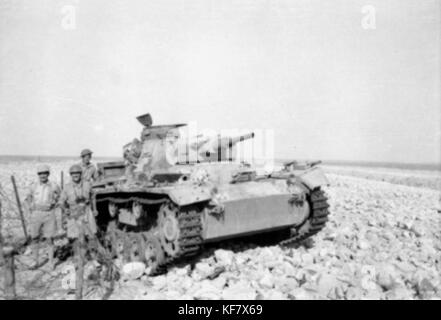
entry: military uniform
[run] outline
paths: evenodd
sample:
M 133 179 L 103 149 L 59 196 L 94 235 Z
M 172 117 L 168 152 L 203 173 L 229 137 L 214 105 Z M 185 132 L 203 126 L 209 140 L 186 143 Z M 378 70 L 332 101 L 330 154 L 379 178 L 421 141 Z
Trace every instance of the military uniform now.
M 91 187 L 90 183 L 86 181 L 82 181 L 78 183 L 71 182 L 66 185 L 60 197 L 60 205 L 65 211 L 67 218 L 67 237 L 74 239 L 79 237 L 81 227 L 82 227 L 86 236 L 90 236 L 95 234 L 97 229 L 96 226 L 95 218 L 90 207 Z
M 94 182 L 98 177 L 98 172 L 96 166 L 91 163 L 86 164 L 84 159 L 86 156 L 90 156 L 88 160 L 85 161 L 89 162 L 92 155 L 92 151 L 89 149 L 85 149 L 83 150 L 82 150 L 80 155 L 83 160 L 79 165 L 81 167 L 82 171 L 82 180 L 90 182 Z
M 87 164 L 81 163 L 80 165 L 83 171 L 82 172 L 82 178 L 84 181 L 93 182 L 98 178 L 98 173 L 97 169 L 95 165 L 91 163 Z
M 31 224 L 30 229 L 31 237 L 35 239 L 41 236 L 47 239 L 54 237 L 56 232 L 56 221 L 55 210 L 61 191 L 58 185 L 53 182 L 49 181 L 45 183 L 39 182 L 31 185 L 26 196 L 25 200 L 28 204 L 31 211 Z

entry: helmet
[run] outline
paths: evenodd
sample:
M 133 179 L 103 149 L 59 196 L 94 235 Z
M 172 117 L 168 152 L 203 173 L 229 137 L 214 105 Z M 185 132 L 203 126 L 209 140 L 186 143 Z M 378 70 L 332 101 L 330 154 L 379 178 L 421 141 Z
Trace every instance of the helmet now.
M 85 149 L 81 151 L 81 157 L 83 157 L 87 155 L 91 155 L 92 153 L 93 152 L 89 149 Z
M 50 167 L 47 165 L 44 164 L 37 166 L 37 174 L 44 173 L 49 173 L 50 171 Z
M 76 173 L 82 173 L 82 170 L 81 166 L 76 164 L 77 165 L 72 165 L 69 170 L 70 175 L 71 174 Z

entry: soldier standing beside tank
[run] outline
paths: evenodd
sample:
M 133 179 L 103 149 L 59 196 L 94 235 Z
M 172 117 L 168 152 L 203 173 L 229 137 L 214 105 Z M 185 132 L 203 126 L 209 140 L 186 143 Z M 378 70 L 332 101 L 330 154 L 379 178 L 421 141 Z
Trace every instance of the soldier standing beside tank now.
M 67 222 L 67 236 L 73 246 L 76 257 L 76 275 L 77 297 L 81 297 L 83 276 L 84 272 L 85 255 L 87 251 L 85 244 L 85 240 L 90 240 L 95 242 L 96 225 L 94 216 L 92 212 L 90 204 L 91 198 L 91 187 L 90 183 L 82 178 L 83 170 L 80 165 L 73 165 L 70 169 L 71 181 L 64 188 L 61 194 L 59 205 L 62 209 L 62 220 Z
M 82 176 L 83 170 L 80 165 L 74 165 L 70 168 L 69 172 L 71 176 L 71 181 L 64 188 L 61 194 L 60 201 L 60 206 L 63 210 L 63 222 L 67 222 L 67 235 L 69 239 L 78 239 L 79 235 L 84 232 L 84 235 L 91 237 L 96 234 L 96 227 L 95 218 L 90 207 L 91 193 L 91 186 L 89 182 L 84 180 Z
M 41 165 L 37 167 L 37 173 L 39 177 L 39 181 L 31 186 L 25 198 L 25 202 L 29 210 L 31 217 L 31 237 L 35 243 L 34 246 L 35 264 L 31 267 L 36 268 L 39 264 L 39 252 L 40 240 L 44 240 L 48 241 L 49 247 L 49 262 L 52 268 L 54 267 L 54 247 L 53 238 L 55 237 L 56 229 L 56 222 L 55 209 L 57 205 L 61 190 L 56 183 L 49 181 L 50 169 L 48 165 Z
M 95 165 L 91 163 L 92 153 L 93 152 L 89 149 L 83 149 L 81 153 L 82 162 L 80 164 L 83 171 L 82 175 L 82 179 L 85 181 L 93 183 L 98 177 L 98 173 L 97 169 Z

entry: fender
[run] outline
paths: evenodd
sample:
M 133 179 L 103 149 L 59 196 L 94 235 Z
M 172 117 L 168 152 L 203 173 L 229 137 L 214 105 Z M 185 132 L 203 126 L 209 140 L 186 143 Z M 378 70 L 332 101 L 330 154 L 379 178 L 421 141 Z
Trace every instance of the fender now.
M 316 167 L 312 167 L 314 168 L 309 169 L 304 173 L 299 175 L 300 181 L 311 191 L 321 186 L 326 186 L 330 184 L 329 180 L 327 178 L 324 173 L 323 169 Z
M 211 200 L 212 196 L 209 188 L 203 187 L 191 187 L 187 186 L 180 188 L 176 188 L 165 190 L 164 189 L 164 193 L 168 195 L 173 202 L 179 206 L 183 206 L 188 205 L 193 203 L 197 203 Z

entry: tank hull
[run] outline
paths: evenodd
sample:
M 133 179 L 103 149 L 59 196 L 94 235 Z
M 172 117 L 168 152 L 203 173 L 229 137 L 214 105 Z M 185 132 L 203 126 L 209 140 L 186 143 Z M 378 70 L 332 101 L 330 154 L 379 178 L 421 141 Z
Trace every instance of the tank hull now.
M 269 179 L 265 181 L 255 182 L 246 182 L 237 184 L 229 185 L 219 188 L 219 197 L 221 198 L 224 209 L 222 216 L 214 214 L 206 213 L 204 219 L 204 240 L 210 242 L 240 236 L 284 228 L 299 224 L 306 219 L 309 211 L 307 200 L 296 204 L 292 203 L 293 194 L 288 192 L 285 181 Z
M 204 242 L 212 242 L 251 234 L 292 227 L 301 224 L 308 216 L 310 208 L 307 198 L 308 190 L 305 188 L 289 189 L 285 179 L 272 179 L 268 178 L 260 181 L 254 181 L 223 185 L 217 185 L 215 195 L 210 187 L 185 185 L 169 187 L 136 188 L 132 187 L 128 189 L 107 189 L 95 192 L 95 199 L 114 199 L 118 202 L 125 200 L 132 201 L 139 198 L 145 201 L 159 202 L 169 200 L 181 208 L 194 204 L 200 204 L 207 207 L 201 214 L 202 222 L 202 238 Z M 136 226 L 136 218 L 131 217 L 128 210 L 119 216 L 120 223 Z M 215 199 L 216 206 L 222 206 L 222 213 L 209 209 Z M 102 211 L 97 213 L 97 217 L 102 219 L 107 213 Z M 301 199 L 294 203 L 293 199 Z

